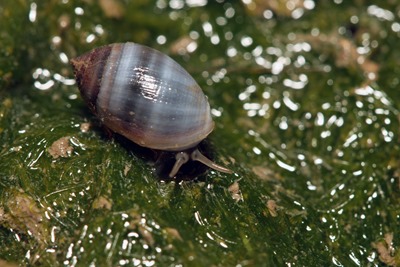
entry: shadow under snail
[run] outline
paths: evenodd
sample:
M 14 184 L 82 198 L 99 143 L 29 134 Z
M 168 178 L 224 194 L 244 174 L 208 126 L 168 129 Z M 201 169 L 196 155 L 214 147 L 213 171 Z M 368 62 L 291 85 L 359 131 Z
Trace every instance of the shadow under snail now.
M 211 168 L 224 173 L 232 173 L 232 171 L 213 162 L 201 153 L 197 148 L 198 144 L 210 134 L 215 126 L 211 117 L 210 106 L 207 99 L 202 90 L 189 73 L 170 57 L 154 49 L 135 43 L 117 43 L 100 47 L 71 60 L 78 86 L 82 96 L 92 112 L 97 116 L 104 125 L 113 131 L 124 136 L 140 146 L 156 150 L 176 152 L 176 161 L 169 174 L 171 178 L 175 177 L 182 165 L 186 163 L 189 159 L 200 162 Z

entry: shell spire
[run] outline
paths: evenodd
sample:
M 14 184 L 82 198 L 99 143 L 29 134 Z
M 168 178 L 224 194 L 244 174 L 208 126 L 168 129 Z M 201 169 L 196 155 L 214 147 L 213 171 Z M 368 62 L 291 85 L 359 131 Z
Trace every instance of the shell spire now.
M 98 94 L 100 90 L 102 77 L 101 76 L 104 70 L 105 64 L 107 61 L 111 51 L 112 47 L 110 46 L 104 46 L 93 50 L 90 52 L 70 60 L 73 67 L 78 87 L 84 100 L 89 106 L 92 112 L 96 113 L 96 103 Z

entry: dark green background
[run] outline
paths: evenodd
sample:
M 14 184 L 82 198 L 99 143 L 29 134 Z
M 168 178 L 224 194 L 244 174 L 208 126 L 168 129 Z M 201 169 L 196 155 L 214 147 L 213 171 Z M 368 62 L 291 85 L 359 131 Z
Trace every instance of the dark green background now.
M 399 140 L 400 8 L 398 1 L 278 1 L 197 1 L 183 1 L 117 0 L 55 1 L 2 0 L 0 8 L 0 265 L 81 266 L 259 266 L 399 266 L 400 174 Z M 232 169 L 236 173 L 229 175 L 209 171 L 192 181 L 174 182 L 159 181 L 151 156 L 124 140 L 107 135 L 80 98 L 68 60 L 101 45 L 127 41 L 148 45 L 171 56 L 193 75 L 208 97 L 215 116 L 216 128 L 207 141 L 217 162 Z M 53 142 L 67 136 L 73 151 L 69 157 L 55 159 L 47 152 Z M 197 43 L 197 49 L 189 54 L 181 44 L 188 40 Z M 90 122 L 89 132 L 80 131 L 81 124 Z M 240 191 L 231 190 L 236 181 Z

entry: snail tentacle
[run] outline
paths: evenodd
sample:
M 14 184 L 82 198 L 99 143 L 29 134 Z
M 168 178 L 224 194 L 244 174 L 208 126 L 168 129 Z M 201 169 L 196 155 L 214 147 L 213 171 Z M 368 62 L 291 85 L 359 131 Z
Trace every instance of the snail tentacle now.
M 218 171 L 226 173 L 231 174 L 234 172 L 227 168 L 226 168 L 215 163 L 202 154 L 198 149 L 196 149 L 191 153 L 190 158 L 194 161 L 198 161 L 211 168 Z
M 169 172 L 169 177 L 172 178 L 176 175 L 179 170 L 181 166 L 187 162 L 188 162 L 189 158 L 189 156 L 187 152 L 180 152 L 175 155 L 176 161 L 170 173 Z

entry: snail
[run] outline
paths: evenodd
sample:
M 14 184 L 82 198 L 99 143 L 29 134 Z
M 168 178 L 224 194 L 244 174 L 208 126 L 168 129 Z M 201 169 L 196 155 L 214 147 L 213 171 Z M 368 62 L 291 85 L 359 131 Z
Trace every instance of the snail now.
M 171 178 L 175 177 L 182 165 L 191 160 L 198 161 L 215 170 L 226 173 L 232 173 L 232 171 L 215 163 L 202 154 L 196 146 L 213 131 L 214 126 L 208 101 L 202 90 L 193 78 L 173 59 L 159 51 L 143 45 L 127 42 L 129 43 L 116 43 L 100 47 L 71 60 L 78 86 L 82 96 L 89 108 L 100 120 L 107 127 L 113 131 L 124 136 L 138 145 L 155 150 L 175 152 L 176 161 L 169 174 Z

